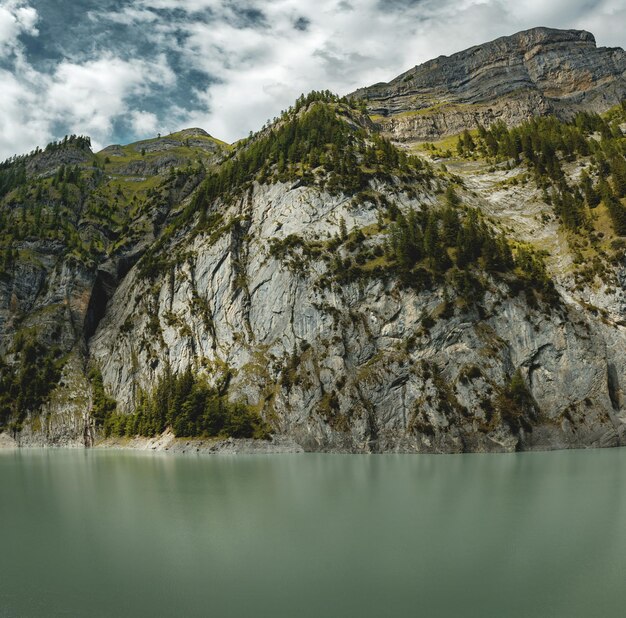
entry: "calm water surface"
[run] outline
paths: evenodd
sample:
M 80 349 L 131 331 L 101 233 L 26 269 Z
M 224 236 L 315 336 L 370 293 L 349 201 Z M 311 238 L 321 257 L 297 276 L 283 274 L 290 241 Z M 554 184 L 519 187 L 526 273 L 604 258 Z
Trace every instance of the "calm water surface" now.
M 328 617 L 622 617 L 626 616 L 626 449 L 511 455 L 405 456 L 278 455 L 274 456 L 181 456 L 105 451 L 36 450 L 0 452 L 0 616 L 95 616 Z

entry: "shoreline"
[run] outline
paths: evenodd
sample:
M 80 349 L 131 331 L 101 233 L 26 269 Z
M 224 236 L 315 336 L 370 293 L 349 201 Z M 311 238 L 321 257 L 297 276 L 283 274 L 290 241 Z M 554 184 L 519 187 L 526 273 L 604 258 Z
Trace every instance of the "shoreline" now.
M 167 431 L 159 436 L 150 438 L 146 437 L 125 437 L 107 438 L 100 440 L 90 447 L 86 447 L 79 442 L 59 444 L 31 443 L 20 443 L 5 433 L 0 433 L 0 449 L 41 448 L 73 448 L 89 450 L 128 450 L 182 454 L 192 453 L 201 454 L 287 454 L 304 453 L 304 449 L 290 438 L 276 437 L 270 440 L 244 439 L 227 438 L 223 439 L 213 438 L 176 438 L 172 432 Z
M 626 448 L 626 444 L 583 445 L 547 444 L 517 451 L 502 449 L 463 451 L 422 451 L 410 449 L 395 448 L 381 451 L 372 451 L 343 448 L 339 445 L 334 448 L 307 449 L 292 438 L 278 435 L 268 440 L 235 438 L 178 438 L 169 430 L 156 437 L 112 437 L 100 439 L 91 446 L 85 446 L 82 442 L 72 439 L 48 442 L 42 437 L 37 438 L 29 434 L 25 439 L 16 440 L 8 433 L 0 433 L 0 451 L 24 449 L 120 450 L 182 454 L 284 454 L 323 453 L 346 454 L 446 455 L 475 454 L 515 454 L 603 450 L 617 448 Z

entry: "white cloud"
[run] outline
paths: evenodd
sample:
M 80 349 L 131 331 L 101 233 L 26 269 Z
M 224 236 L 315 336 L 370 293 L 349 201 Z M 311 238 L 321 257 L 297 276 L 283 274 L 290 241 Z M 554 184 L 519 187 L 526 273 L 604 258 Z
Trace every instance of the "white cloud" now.
M 125 25 L 133 25 L 141 23 L 153 23 L 158 21 L 158 17 L 154 12 L 144 9 L 140 9 L 130 6 L 132 7 L 124 7 L 120 12 L 106 13 L 106 19 L 110 22 Z M 90 11 L 88 14 L 88 18 L 93 21 L 97 22 L 102 15 L 96 11 Z
M 0 6 L 0 54 L 7 54 L 13 51 L 19 46 L 18 41 L 18 37 L 22 34 L 37 35 L 36 25 L 38 18 L 37 11 L 33 8 L 18 0 L 9 0 Z
M 71 127 L 76 132 L 87 132 L 98 140 L 104 139 L 111 130 L 111 125 L 114 118 L 126 112 L 130 97 L 144 93 L 154 86 L 171 85 L 176 79 L 174 74 L 168 66 L 166 59 L 162 56 L 154 62 L 143 61 L 129 61 L 113 57 L 108 57 L 80 64 L 64 62 L 59 65 L 48 86 L 45 93 L 50 110 L 57 116 L 71 119 Z
M 343 94 L 378 81 L 386 81 L 418 63 L 533 26 L 588 29 L 595 33 L 599 45 L 625 45 L 626 0 L 516 0 L 389 0 L 129 0 L 116 12 L 91 12 L 84 18 L 96 28 L 106 19 L 112 27 L 139 34 L 163 55 L 148 58 L 144 49 L 129 40 L 120 45 L 100 36 L 95 50 L 91 49 L 95 39 L 85 38 L 83 55 L 73 53 L 44 73 L 31 67 L 19 42 L 20 34 L 42 31 L 36 10 L 24 0 L 0 0 L 0 52 L 15 58 L 13 70 L 2 77 L 3 90 L 0 99 L 0 158 L 42 144 L 53 136 L 53 128 L 61 125 L 73 132 L 91 134 L 97 144 L 105 145 L 122 122 L 138 138 L 191 126 L 201 126 L 218 137 L 232 141 L 255 129 L 290 105 L 301 92 L 325 88 Z M 210 75 L 210 83 L 193 81 L 184 73 L 193 70 Z M 153 106 L 146 106 L 142 97 L 150 93 Z
M 153 132 L 156 122 L 154 114 L 141 114 L 130 109 L 134 97 L 164 86 L 171 86 L 176 80 L 176 76 L 169 67 L 165 56 L 160 56 L 153 61 L 139 60 L 125 60 L 114 57 L 107 57 L 82 63 L 61 62 L 51 75 L 40 73 L 22 63 L 19 77 L 8 72 L 2 77 L 3 95 L 0 99 L 0 158 L 8 157 L 14 153 L 25 152 L 58 136 L 53 133 L 54 126 L 61 122 L 69 133 L 89 134 L 96 149 L 110 142 L 113 122 L 117 119 L 128 117 L 128 122 L 139 133 L 146 131 Z
M 155 134 L 158 132 L 159 124 L 158 118 L 155 113 L 144 111 L 137 111 L 137 110 L 130 113 L 132 126 L 136 134 L 145 135 Z
M 0 159 L 32 149 L 48 141 L 51 136 L 49 121 L 41 114 L 31 113 L 40 106 L 40 99 L 26 84 L 22 83 L 9 71 L 0 70 L 0 82 L 2 86 L 2 96 L 0 96 Z

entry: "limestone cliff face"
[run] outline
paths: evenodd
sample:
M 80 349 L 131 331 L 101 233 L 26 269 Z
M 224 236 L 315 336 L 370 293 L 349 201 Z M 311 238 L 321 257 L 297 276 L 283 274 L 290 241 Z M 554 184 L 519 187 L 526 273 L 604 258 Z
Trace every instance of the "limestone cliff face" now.
M 396 139 L 404 141 L 430 141 L 476 127 L 477 123 L 487 126 L 499 119 L 510 125 L 515 125 L 535 115 L 552 113 L 565 118 L 581 110 L 601 112 L 618 103 L 626 96 L 626 54 L 623 49 L 597 48 L 593 34 L 583 31 L 536 28 L 480 45 L 448 57 L 443 56 L 415 67 L 390 81 L 358 90 L 350 96 L 364 99 L 370 112 L 385 131 Z
M 105 313 L 108 300 L 126 275 L 154 240 L 169 212 L 196 187 L 202 176 L 197 174 L 168 177 L 172 170 L 188 164 L 192 156 L 211 162 L 222 147 L 202 130 L 192 129 L 176 134 L 134 145 L 110 147 L 96 156 L 83 138 L 55 144 L 26 158 L 23 165 L 28 191 L 19 188 L 0 199 L 0 216 L 26 209 L 36 204 L 41 222 L 26 229 L 14 228 L 14 237 L 3 251 L 4 263 L 0 267 L 0 369 L 3 361 L 13 365 L 17 359 L 16 341 L 19 337 L 36 340 L 41 346 L 39 353 L 52 352 L 63 364 L 62 375 L 40 412 L 29 418 L 17 437 L 21 444 L 81 445 L 90 443 L 92 436 L 90 383 L 87 378 L 89 351 L 87 343 Z M 146 198 L 145 182 L 157 187 L 169 186 L 168 190 L 151 199 Z M 64 184 L 58 178 L 63 169 L 70 174 L 80 169 L 80 179 Z M 83 252 L 90 244 L 100 248 L 97 255 L 87 256 Z M 133 205 L 135 212 L 131 217 L 124 215 Z M 133 234 L 123 233 L 132 226 Z
M 626 369 L 626 333 L 623 328 L 589 314 L 580 303 L 564 296 L 561 307 L 552 311 L 530 306 L 523 294 L 513 296 L 495 282 L 478 308 L 444 310 L 446 292 L 436 287 L 418 292 L 407 289 L 391 277 L 326 287 L 319 282 L 328 268 L 323 258 L 307 259 L 298 251 L 285 260 L 272 256 L 271 244 L 295 234 L 306 241 L 338 233 L 341 217 L 351 228 L 365 228 L 377 222 L 376 206 L 354 208 L 350 201 L 307 188 L 278 185 L 256 187 L 225 214 L 238 222 L 216 240 L 215 234 L 199 235 L 189 243 L 183 238 L 169 249 L 185 256 L 162 280 L 148 281 L 132 270 L 108 304 L 107 313 L 89 344 L 92 356 L 102 368 L 104 379 L 122 406 L 131 411 L 138 389 L 152 384 L 168 363 L 176 372 L 189 366 L 217 373 L 226 366 L 232 370 L 231 394 L 259 408 L 277 432 L 312 450 L 450 452 L 617 445 L 623 443 L 626 424 L 622 382 Z M 501 391 L 512 373 L 520 367 L 537 406 L 526 418 L 503 420 Z M 437 196 L 425 189 L 417 197 L 400 199 L 402 209 L 436 203 Z M 622 292 L 606 301 L 620 315 L 623 309 Z M 425 328 L 424 315 L 434 317 L 432 326 Z

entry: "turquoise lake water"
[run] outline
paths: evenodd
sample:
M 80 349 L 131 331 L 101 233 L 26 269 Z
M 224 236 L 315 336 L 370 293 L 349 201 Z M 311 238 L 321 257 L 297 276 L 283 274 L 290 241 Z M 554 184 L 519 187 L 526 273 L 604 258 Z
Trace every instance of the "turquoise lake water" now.
M 313 617 L 626 617 L 626 449 L 607 450 L 503 455 L 419 456 L 282 455 L 246 456 L 196 456 L 110 451 L 46 450 L 0 451 L 0 617 L 110 616 Z

